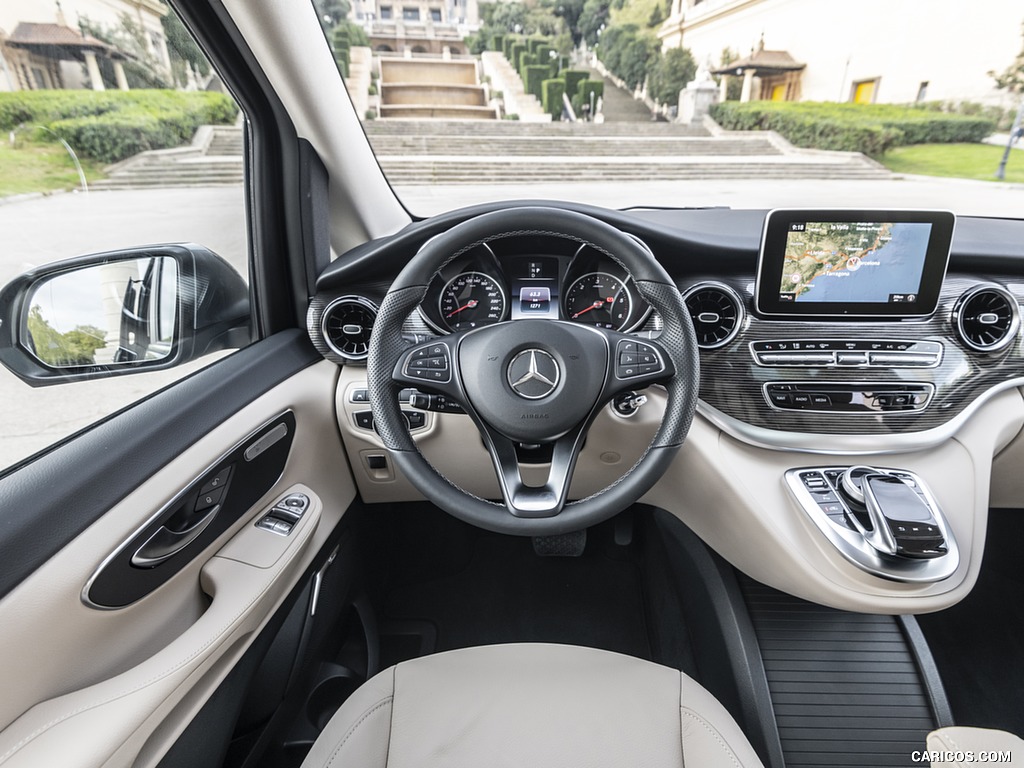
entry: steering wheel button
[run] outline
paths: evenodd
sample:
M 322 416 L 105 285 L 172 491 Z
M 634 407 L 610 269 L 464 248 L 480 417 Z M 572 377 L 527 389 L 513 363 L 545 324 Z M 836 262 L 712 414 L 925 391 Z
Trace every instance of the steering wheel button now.
M 619 352 L 624 353 L 635 353 L 637 350 L 637 344 L 634 342 L 620 342 L 618 346 Z
M 623 353 L 619 355 L 619 365 L 632 365 L 638 362 L 636 354 L 628 353 Z
M 661 367 L 659 363 L 655 362 L 650 363 L 642 364 L 638 366 L 638 370 L 641 375 L 649 374 L 658 372 Z
M 640 364 L 656 364 L 657 360 L 656 356 L 652 353 L 643 353 L 638 355 Z
M 373 428 L 373 417 L 371 411 L 362 411 L 354 414 L 354 419 L 358 428 L 369 430 Z

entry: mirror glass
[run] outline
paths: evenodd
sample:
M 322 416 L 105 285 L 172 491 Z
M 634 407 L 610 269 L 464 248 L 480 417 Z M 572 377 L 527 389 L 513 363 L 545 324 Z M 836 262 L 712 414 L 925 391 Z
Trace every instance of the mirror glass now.
M 163 359 L 172 354 L 177 328 L 178 273 L 176 260 L 167 255 L 114 261 L 70 270 L 42 280 L 32 287 L 21 334 L 24 344 L 41 363 L 54 368 L 121 365 Z

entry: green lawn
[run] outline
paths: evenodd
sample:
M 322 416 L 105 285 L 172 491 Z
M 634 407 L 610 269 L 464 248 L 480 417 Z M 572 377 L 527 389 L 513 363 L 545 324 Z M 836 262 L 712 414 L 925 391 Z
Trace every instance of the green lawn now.
M 995 180 L 995 174 L 1005 147 L 980 144 L 920 144 L 893 148 L 880 158 L 882 163 L 893 171 L 901 173 L 951 177 L 981 180 Z M 1013 148 L 1006 167 L 1005 180 L 1011 182 L 1024 183 L 1024 150 Z
M 78 173 L 70 157 L 62 145 L 36 142 L 20 138 L 14 148 L 4 135 L 0 144 L 0 196 L 76 188 L 80 186 Z M 88 183 L 102 178 L 101 165 L 89 160 L 80 158 Z

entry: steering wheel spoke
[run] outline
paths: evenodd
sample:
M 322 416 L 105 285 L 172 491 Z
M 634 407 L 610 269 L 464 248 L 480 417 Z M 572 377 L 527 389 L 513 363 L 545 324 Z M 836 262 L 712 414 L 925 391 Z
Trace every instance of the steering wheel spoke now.
M 494 464 L 506 509 L 515 517 L 530 519 L 553 517 L 559 514 L 565 505 L 574 469 L 589 422 L 580 425 L 551 443 L 552 453 L 547 481 L 541 486 L 529 486 L 523 481 L 517 448 L 519 444 L 485 424 L 483 428 L 486 443 Z

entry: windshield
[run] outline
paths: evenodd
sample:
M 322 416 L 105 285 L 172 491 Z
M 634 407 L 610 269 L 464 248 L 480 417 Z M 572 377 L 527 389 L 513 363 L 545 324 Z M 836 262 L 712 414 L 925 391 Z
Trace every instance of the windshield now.
M 1021 213 L 1024 158 L 1020 113 L 1024 72 L 1023 10 L 1014 0 L 980 0 L 967 14 L 956 0 L 934 0 L 926 9 L 913 0 L 843 4 L 796 0 L 557 0 L 482 2 L 474 0 L 314 0 L 324 31 L 357 112 L 387 178 L 411 213 L 425 215 L 479 202 L 519 198 L 554 198 L 614 207 L 704 207 L 768 208 L 801 206 L 942 208 L 965 214 L 1016 216 Z

